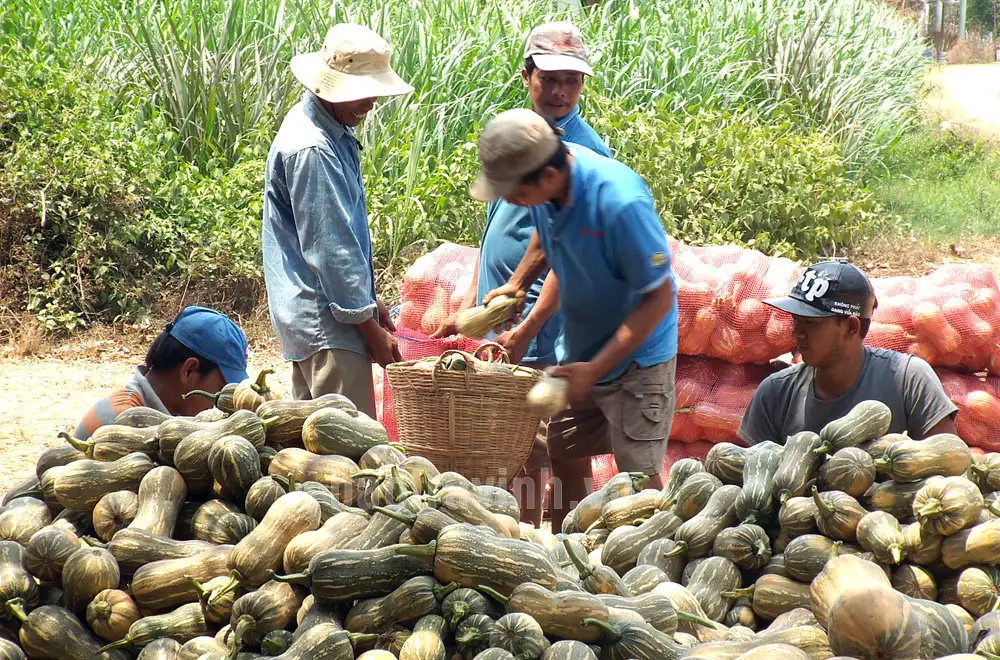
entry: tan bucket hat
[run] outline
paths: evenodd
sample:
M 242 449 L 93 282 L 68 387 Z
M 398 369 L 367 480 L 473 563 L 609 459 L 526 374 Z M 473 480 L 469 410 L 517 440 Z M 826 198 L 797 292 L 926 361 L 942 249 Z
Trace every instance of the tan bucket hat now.
M 554 156 L 559 148 L 561 140 L 559 133 L 543 117 L 528 109 L 515 109 L 501 113 L 488 122 L 480 134 L 478 141 L 481 170 L 470 188 L 470 195 L 475 199 L 487 202 L 495 201 L 509 193 L 519 186 L 524 176 L 540 168 Z
M 390 65 L 392 47 L 375 32 L 364 26 L 346 23 L 341 23 L 330 28 L 320 51 L 297 55 L 292 59 L 291 68 L 294 75 L 303 85 L 322 99 L 332 103 L 340 103 L 364 99 L 400 95 L 412 92 L 413 88 L 397 75 Z

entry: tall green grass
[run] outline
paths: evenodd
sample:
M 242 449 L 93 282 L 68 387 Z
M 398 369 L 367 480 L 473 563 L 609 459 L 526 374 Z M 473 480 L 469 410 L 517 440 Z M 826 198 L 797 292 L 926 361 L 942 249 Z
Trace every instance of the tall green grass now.
M 831 132 L 844 144 L 845 155 L 855 168 L 868 166 L 910 125 L 924 65 L 914 29 L 885 7 L 867 0 L 606 0 L 593 8 L 571 13 L 546 0 L 351 0 L 183 0 L 18 0 L 21 6 L 4 12 L 1 22 L 7 35 L 30 34 L 34 44 L 49 40 L 55 52 L 86 52 L 149 95 L 150 103 L 167 112 L 180 138 L 181 157 L 203 165 L 221 158 L 234 163 L 249 142 L 268 139 L 280 118 L 301 94 L 287 67 L 294 53 L 319 47 L 326 28 L 335 21 L 367 23 L 394 44 L 396 69 L 417 89 L 411 97 L 385 103 L 362 128 L 368 173 L 413 183 L 428 159 L 443 159 L 498 110 L 525 102 L 518 77 L 524 38 L 533 26 L 547 19 L 570 18 L 583 28 L 598 76 L 588 84 L 587 97 L 596 107 L 602 99 L 662 107 L 672 111 L 751 108 L 763 116 L 778 112 L 786 119 L 791 102 L 793 120 L 805 126 Z

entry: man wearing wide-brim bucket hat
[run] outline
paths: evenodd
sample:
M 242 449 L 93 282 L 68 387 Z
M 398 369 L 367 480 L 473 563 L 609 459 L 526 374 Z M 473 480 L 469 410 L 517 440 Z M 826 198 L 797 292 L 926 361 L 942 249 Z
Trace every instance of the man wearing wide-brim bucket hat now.
M 266 167 L 262 231 L 264 271 L 272 323 L 286 359 L 292 361 L 293 396 L 297 399 L 310 399 L 337 392 L 350 398 L 358 409 L 374 417 L 375 408 L 371 361 L 384 365 L 401 359 L 388 312 L 376 295 L 372 265 L 371 244 L 360 165 L 360 148 L 354 131 L 379 98 L 407 94 L 413 89 L 390 67 L 391 46 L 377 34 L 361 25 L 339 24 L 330 28 L 320 51 L 297 55 L 291 62 L 292 73 L 306 88 L 303 99 L 288 112 L 271 146 Z

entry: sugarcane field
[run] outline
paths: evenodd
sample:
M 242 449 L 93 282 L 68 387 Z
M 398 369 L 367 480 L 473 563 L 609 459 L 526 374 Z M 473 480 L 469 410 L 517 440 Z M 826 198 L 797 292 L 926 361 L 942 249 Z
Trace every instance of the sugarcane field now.
M 0 660 L 1000 660 L 1000 0 L 14 0 L 0 7 L 0 530 Z

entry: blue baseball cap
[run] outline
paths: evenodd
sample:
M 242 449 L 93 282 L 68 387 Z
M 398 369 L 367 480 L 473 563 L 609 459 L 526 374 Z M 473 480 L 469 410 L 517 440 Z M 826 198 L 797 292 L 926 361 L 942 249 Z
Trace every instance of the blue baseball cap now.
M 240 382 L 250 377 L 246 371 L 248 344 L 244 334 L 240 328 L 224 314 L 208 308 L 188 305 L 166 328 L 170 335 L 190 350 L 218 365 L 227 383 Z

